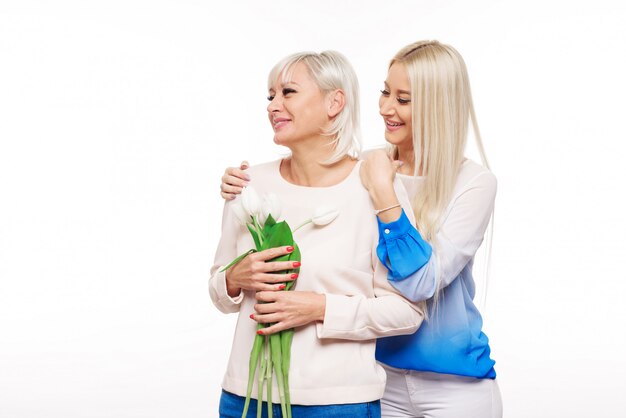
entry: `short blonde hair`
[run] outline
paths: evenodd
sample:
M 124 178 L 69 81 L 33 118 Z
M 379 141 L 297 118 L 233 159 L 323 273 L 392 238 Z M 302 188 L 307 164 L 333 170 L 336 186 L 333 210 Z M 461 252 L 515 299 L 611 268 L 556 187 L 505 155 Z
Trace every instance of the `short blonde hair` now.
M 334 151 L 330 158 L 323 163 L 332 164 L 347 156 L 358 158 L 361 151 L 359 88 L 358 80 L 355 72 L 348 60 L 341 53 L 334 51 L 324 51 L 320 53 L 310 52 L 296 53 L 286 57 L 276 64 L 270 72 L 268 79 L 268 88 L 272 87 L 281 75 L 283 83 L 289 81 L 294 68 L 299 63 L 303 63 L 314 81 L 323 93 L 341 89 L 345 97 L 345 104 L 343 109 L 335 118 L 330 128 L 324 133 L 333 138 Z

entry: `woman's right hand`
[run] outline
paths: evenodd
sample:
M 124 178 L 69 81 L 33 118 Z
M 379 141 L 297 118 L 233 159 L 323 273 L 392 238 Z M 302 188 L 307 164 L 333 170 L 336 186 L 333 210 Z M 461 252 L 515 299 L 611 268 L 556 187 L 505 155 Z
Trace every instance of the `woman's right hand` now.
M 225 170 L 220 187 L 221 191 L 221 196 L 226 200 L 231 200 L 235 198 L 237 194 L 241 193 L 243 187 L 245 187 L 250 179 L 249 175 L 244 172 L 249 166 L 248 161 L 242 161 L 239 167 L 230 167 Z
M 278 272 L 293 269 L 300 267 L 300 262 L 296 261 L 268 261 L 293 252 L 293 247 L 287 246 L 282 247 L 277 247 L 250 254 L 234 265 L 226 271 L 226 284 L 229 296 L 236 297 L 242 290 L 265 291 L 274 291 L 284 289 L 284 282 L 293 281 L 298 277 L 298 273 L 276 273 Z

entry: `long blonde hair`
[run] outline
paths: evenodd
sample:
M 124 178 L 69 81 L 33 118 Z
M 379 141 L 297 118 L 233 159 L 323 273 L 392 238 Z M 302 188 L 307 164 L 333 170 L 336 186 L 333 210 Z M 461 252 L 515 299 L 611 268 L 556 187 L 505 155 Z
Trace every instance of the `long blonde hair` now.
M 469 123 L 471 122 L 477 146 L 483 165 L 489 170 L 489 167 L 475 115 L 468 74 L 464 60 L 453 47 L 434 41 L 419 41 L 402 48 L 391 61 L 389 67 L 397 63 L 405 66 L 411 84 L 412 129 L 415 168 L 414 175 L 421 174 L 424 178 L 420 192 L 413 197 L 412 205 L 418 229 L 424 238 L 437 248 L 436 235 L 440 228 L 443 216 L 450 201 L 464 159 Z M 493 230 L 493 212 L 487 232 L 485 259 L 486 266 L 481 305 L 485 308 L 489 277 L 490 258 Z M 431 308 L 436 310 L 440 289 L 440 278 L 437 276 L 437 285 Z M 398 149 L 392 146 L 391 151 L 394 158 L 398 158 Z
M 421 191 L 413 199 L 412 203 L 418 229 L 426 240 L 433 241 L 440 226 L 441 218 L 450 200 L 464 158 L 469 122 L 471 120 L 480 155 L 484 165 L 489 168 L 475 116 L 467 69 L 461 55 L 451 46 L 442 44 L 437 41 L 420 41 L 402 48 L 391 61 L 390 66 L 397 63 L 405 65 L 411 85 L 411 95 L 413 138 L 415 169 L 414 176 L 419 173 L 425 177 Z M 392 152 L 396 159 L 398 152 L 394 146 Z

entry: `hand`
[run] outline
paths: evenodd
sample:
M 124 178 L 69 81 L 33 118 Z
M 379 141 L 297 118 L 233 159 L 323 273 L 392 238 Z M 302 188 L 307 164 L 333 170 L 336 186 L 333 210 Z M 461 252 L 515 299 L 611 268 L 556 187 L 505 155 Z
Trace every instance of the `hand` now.
M 326 301 L 325 295 L 306 291 L 263 291 L 256 294 L 257 301 L 263 303 L 257 303 L 254 307 L 256 313 L 250 317 L 260 323 L 272 323 L 274 324 L 258 332 L 263 335 L 270 335 L 288 329 L 308 324 L 312 322 L 323 321 L 325 313 Z
M 360 175 L 363 186 L 370 192 L 380 189 L 391 189 L 397 170 L 403 163 L 399 161 L 393 161 L 384 150 L 375 150 L 368 153 L 360 168 Z
M 242 289 L 246 290 L 261 291 L 277 291 L 284 288 L 284 282 L 295 280 L 299 274 L 295 273 L 280 274 L 276 272 L 297 268 L 301 265 L 295 261 L 268 261 L 277 257 L 291 253 L 294 247 L 284 246 L 282 247 L 277 247 L 250 254 L 234 265 L 226 271 L 226 285 L 229 296 L 234 297 L 238 295 Z
M 360 171 L 360 175 L 363 185 L 368 191 L 375 209 L 380 209 L 392 207 L 399 203 L 393 184 L 396 173 L 402 162 L 398 161 L 392 161 L 384 151 L 380 150 L 376 150 L 369 153 L 366 158 L 361 164 Z M 401 216 L 402 210 L 399 206 L 383 212 L 378 215 L 381 221 L 387 223 L 397 220 Z
M 235 167 L 230 167 L 226 169 L 222 178 L 222 182 L 220 186 L 222 199 L 231 200 L 235 198 L 237 194 L 241 193 L 243 187 L 245 187 L 250 179 L 250 176 L 244 172 L 249 166 L 248 161 L 242 161 L 239 168 Z

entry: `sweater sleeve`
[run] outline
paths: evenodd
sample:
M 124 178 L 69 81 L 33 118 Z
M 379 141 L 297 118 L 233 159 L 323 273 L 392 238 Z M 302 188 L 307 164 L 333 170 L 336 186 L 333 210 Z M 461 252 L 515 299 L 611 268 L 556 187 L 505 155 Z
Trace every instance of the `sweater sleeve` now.
M 412 303 L 398 293 L 387 281 L 387 270 L 378 259 L 375 250 L 375 241 L 372 245 L 373 287 L 375 297 L 368 297 L 361 295 L 350 296 L 333 294 L 326 294 L 326 308 L 324 322 L 317 324 L 317 332 L 318 338 L 331 338 L 351 340 L 366 340 L 389 336 L 415 333 L 424 319 L 424 303 Z M 400 182 L 396 180 L 394 184 L 395 189 L 403 208 L 410 208 L 407 194 Z
M 437 235 L 432 255 L 425 265 L 404 280 L 390 282 L 394 287 L 412 301 L 416 301 L 428 299 L 434 295 L 437 282 L 440 288 L 444 288 L 452 283 L 475 254 L 481 244 L 493 210 L 497 185 L 496 179 L 491 172 L 483 171 L 471 179 L 449 205 L 447 212 L 442 220 L 442 225 Z
M 211 300 L 220 311 L 226 313 L 233 313 L 238 312 L 243 298 L 243 292 L 233 298 L 229 296 L 227 292 L 225 272 L 219 271 L 237 257 L 236 250 L 236 245 L 239 225 L 236 221 L 232 209 L 233 201 L 225 202 L 222 219 L 222 231 L 221 236 L 215 256 L 214 263 L 210 271 L 209 290 Z

